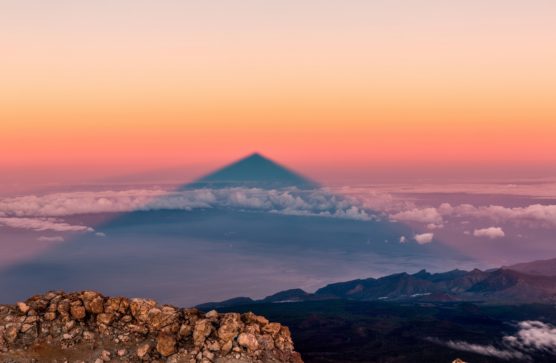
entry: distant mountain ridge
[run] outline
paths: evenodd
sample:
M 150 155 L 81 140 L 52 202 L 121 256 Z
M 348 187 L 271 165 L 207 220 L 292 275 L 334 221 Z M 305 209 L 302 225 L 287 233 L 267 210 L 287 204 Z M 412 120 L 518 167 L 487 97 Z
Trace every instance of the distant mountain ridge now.
M 556 276 L 556 258 L 551 259 L 543 260 L 538 260 L 530 262 L 515 264 L 506 268 L 513 270 L 525 273 L 537 275 L 552 276 Z
M 442 273 L 432 273 L 422 270 L 414 274 L 400 273 L 377 278 L 360 279 L 327 285 L 312 294 L 299 289 L 283 291 L 260 300 L 253 300 L 249 298 L 238 298 L 216 303 L 210 303 L 199 305 L 200 309 L 228 307 L 251 303 L 270 303 L 342 299 L 360 301 L 396 301 L 435 302 L 458 301 L 471 301 L 501 304 L 536 303 L 556 303 L 556 278 L 549 275 L 529 274 L 507 268 L 500 268 L 492 270 L 484 271 L 476 269 L 471 271 L 455 270 Z M 533 270 L 535 263 L 544 267 L 551 264 L 545 261 L 526 264 Z M 552 263 L 556 266 L 556 259 L 552 259 Z
M 251 187 L 255 187 L 267 189 L 290 187 L 296 187 L 302 189 L 310 189 L 318 187 L 318 184 L 265 157 L 259 153 L 254 153 L 241 159 L 210 174 L 203 177 L 192 183 L 185 185 L 182 189 L 210 188 Z

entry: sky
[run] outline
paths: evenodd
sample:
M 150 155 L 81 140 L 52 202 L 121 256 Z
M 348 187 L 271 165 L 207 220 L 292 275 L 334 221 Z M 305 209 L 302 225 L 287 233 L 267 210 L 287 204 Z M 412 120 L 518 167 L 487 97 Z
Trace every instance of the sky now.
M 62 183 L 80 177 L 101 178 L 167 168 L 189 168 L 194 175 L 256 150 L 319 178 L 333 178 L 342 172 L 355 174 L 370 170 L 416 170 L 452 174 L 455 170 L 478 177 L 486 172 L 502 178 L 508 170 L 517 175 L 556 175 L 556 34 L 556 3 L 552 1 L 477 0 L 463 1 L 430 0 L 254 1 L 139 1 L 0 0 L 0 174 L 13 176 L 13 180 L 29 181 L 57 175 Z

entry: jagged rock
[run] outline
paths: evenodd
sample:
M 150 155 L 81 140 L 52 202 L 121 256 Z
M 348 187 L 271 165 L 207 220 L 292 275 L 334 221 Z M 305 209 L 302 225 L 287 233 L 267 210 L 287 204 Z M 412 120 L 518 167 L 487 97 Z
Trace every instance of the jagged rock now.
M 201 319 L 203 320 L 198 321 L 195 323 L 195 327 L 193 333 L 193 337 L 194 345 L 196 346 L 200 346 L 204 344 L 205 340 L 211 333 L 213 329 L 211 321 L 210 321 L 206 319 Z
M 138 346 L 136 353 L 139 358 L 143 358 L 149 351 L 151 347 L 149 343 L 145 343 Z
M 101 324 L 108 325 L 111 323 L 114 317 L 113 314 L 103 313 L 97 315 L 97 322 Z
M 223 316 L 220 323 L 220 327 L 218 330 L 218 336 L 221 341 L 226 342 L 236 337 L 241 329 L 244 325 L 241 320 L 240 314 L 236 313 L 228 313 Z
M 254 352 L 258 347 L 258 342 L 254 334 L 248 333 L 241 333 L 238 337 L 237 341 L 239 345 L 244 347 L 248 349 L 249 351 Z
M 79 320 L 83 319 L 86 315 L 86 311 L 84 306 L 72 306 L 70 309 L 70 311 L 71 315 L 74 319 Z
M 68 348 L 72 350 L 72 362 L 142 361 L 155 362 L 194 363 L 237 362 L 248 363 L 261 362 L 276 363 L 280 362 L 301 363 L 300 355 L 294 351 L 289 329 L 277 323 L 271 323 L 266 318 L 250 313 L 243 314 L 233 313 L 220 314 L 214 310 L 204 314 L 195 308 L 179 309 L 169 305 L 159 306 L 153 299 L 129 299 L 122 297 L 106 297 L 94 291 L 67 294 L 59 291 L 35 296 L 16 305 L 0 306 L 0 362 L 23 362 L 38 361 L 34 352 L 41 351 L 48 352 L 48 361 L 66 362 Z
M 16 326 L 12 324 L 6 326 L 4 330 L 4 336 L 5 340 L 9 343 L 13 343 L 16 339 L 18 334 L 18 330 L 17 326 Z
M 85 291 L 80 295 L 84 303 L 85 307 L 87 311 L 94 314 L 98 314 L 103 312 L 103 305 L 104 301 L 103 297 L 99 293 L 92 291 Z
M 17 305 L 17 307 L 21 313 L 26 314 L 30 309 L 30 308 L 26 303 L 22 302 L 18 302 Z
M 166 357 L 171 355 L 175 353 L 176 339 L 171 335 L 164 333 L 163 333 L 158 336 L 156 349 L 162 356 Z
M 106 362 L 110 361 L 110 359 L 111 353 L 109 351 L 105 350 L 103 350 L 99 358 L 104 362 Z

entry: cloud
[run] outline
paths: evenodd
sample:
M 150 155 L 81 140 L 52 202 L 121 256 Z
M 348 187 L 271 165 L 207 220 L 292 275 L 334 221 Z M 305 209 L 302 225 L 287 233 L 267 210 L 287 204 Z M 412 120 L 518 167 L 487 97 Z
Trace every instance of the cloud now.
M 437 344 L 443 345 L 456 350 L 465 351 L 487 356 L 490 356 L 505 360 L 516 360 L 514 359 L 523 360 L 530 358 L 523 353 L 517 350 L 513 349 L 503 349 L 497 348 L 492 345 L 485 345 L 475 344 L 463 341 L 458 341 L 450 340 L 445 342 L 440 340 L 436 338 L 428 338 L 427 340 Z
M 64 238 L 61 236 L 41 236 L 37 238 L 38 241 L 45 242 L 64 242 Z
M 94 234 L 98 237 L 106 237 L 106 234 L 102 232 L 97 232 Z
M 472 217 L 481 219 L 486 218 L 498 223 L 511 222 L 534 227 L 542 227 L 549 228 L 556 227 L 556 205 L 549 205 L 535 204 L 524 207 L 513 207 L 513 208 L 495 205 L 476 207 L 470 204 L 463 204 L 453 207 L 448 204 L 441 213 L 444 216 L 450 215 L 460 217 Z
M 435 338 L 427 338 L 429 341 L 447 346 L 453 349 L 477 353 L 482 355 L 496 357 L 505 360 L 531 360 L 530 354 L 537 352 L 547 353 L 552 355 L 556 355 L 556 327 L 539 321 L 522 321 L 517 324 L 518 330 L 514 335 L 504 336 L 498 346 L 490 345 L 483 345 L 460 341 L 453 340 L 445 341 Z
M 518 324 L 519 330 L 515 335 L 504 337 L 504 340 L 511 345 L 526 350 L 532 350 L 530 349 L 545 351 L 556 355 L 556 329 L 554 326 L 538 321 L 523 321 Z
M 501 238 L 505 236 L 505 234 L 501 227 L 489 227 L 488 228 L 476 229 L 473 232 L 473 236 L 478 237 L 486 237 L 492 239 Z
M 433 241 L 434 235 L 433 233 L 424 233 L 422 234 L 416 234 L 414 237 L 418 244 L 427 244 Z
M 60 232 L 93 232 L 94 230 L 90 227 L 78 225 L 73 225 L 51 218 L 36 218 L 0 217 L 0 225 L 12 228 L 35 230 L 36 231 L 44 231 L 48 230 Z
M 426 228 L 430 229 L 441 228 L 446 218 L 465 218 L 466 220 L 461 222 L 469 223 L 468 218 L 483 220 L 488 220 L 499 224 L 506 223 L 512 223 L 521 226 L 527 226 L 533 228 L 556 228 L 556 205 L 549 205 L 535 204 L 524 207 L 506 207 L 497 205 L 483 206 L 478 207 L 470 204 L 462 204 L 454 206 L 448 203 L 441 203 L 438 208 L 431 207 L 411 209 L 388 214 L 390 219 L 396 221 L 416 222 L 425 224 Z
M 399 240 L 400 243 L 405 243 L 407 242 L 407 238 L 405 236 L 401 236 Z
M 295 189 L 289 190 L 267 190 L 255 188 L 228 188 L 226 189 L 202 189 L 171 192 L 150 189 L 141 190 L 57 193 L 48 194 L 41 196 L 28 196 L 0 199 L 0 213 L 8 217 L 60 217 L 79 214 L 102 213 L 118 213 L 134 211 L 141 211 L 171 209 L 178 210 L 190 210 L 198 208 L 227 208 L 255 210 L 294 215 L 320 216 L 361 220 L 371 220 L 376 217 L 363 206 L 362 202 L 354 198 L 335 195 L 323 189 L 304 191 Z
M 404 211 L 390 215 L 391 220 L 400 221 L 418 222 L 422 223 L 438 225 L 442 224 L 442 217 L 436 208 L 429 208 L 419 209 L 415 208 L 415 209 Z

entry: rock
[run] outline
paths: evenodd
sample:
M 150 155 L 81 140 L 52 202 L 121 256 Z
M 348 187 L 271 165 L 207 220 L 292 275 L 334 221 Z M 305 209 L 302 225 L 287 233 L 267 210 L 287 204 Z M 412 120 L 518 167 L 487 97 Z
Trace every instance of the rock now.
M 83 338 L 86 340 L 93 340 L 95 339 L 95 335 L 94 333 L 89 331 L 85 331 L 83 334 Z
M 247 323 L 255 323 L 261 326 L 264 326 L 268 324 L 270 322 L 265 317 L 261 316 L 259 316 L 251 312 L 248 312 L 244 314 L 244 318 Z
M 250 313 L 243 314 L 233 313 L 221 314 L 213 310 L 205 314 L 196 309 L 179 309 L 169 305 L 159 306 L 153 299 L 129 299 L 121 297 L 106 297 L 92 290 L 78 293 L 53 292 L 35 296 L 18 305 L 0 305 L 0 361 L 4 361 L 4 354 L 9 354 L 7 362 L 33 361 L 51 361 L 61 363 L 124 361 L 173 362 L 213 363 L 234 361 L 233 357 L 237 357 L 236 361 L 244 363 L 280 362 L 297 363 L 302 362 L 294 351 L 289 330 L 277 323 L 270 323 L 263 317 Z M 48 350 L 49 358 L 37 357 L 37 352 L 47 352 L 35 348 L 43 344 L 53 348 Z M 68 359 L 69 349 L 80 354 L 79 360 Z M 18 359 L 10 360 L 12 354 Z
M 103 312 L 104 299 L 102 295 L 96 292 L 92 291 L 85 291 L 81 294 L 81 298 L 87 311 L 94 314 L 98 314 Z
M 71 317 L 77 320 L 80 320 L 86 317 L 86 310 L 84 306 L 72 306 L 70 309 Z
M 183 338 L 185 338 L 191 335 L 193 330 L 193 328 L 191 325 L 187 324 L 182 324 L 180 327 L 179 332 L 179 336 Z
M 4 334 L 4 338 L 5 338 L 7 342 L 12 343 L 16 340 L 18 334 L 18 330 L 17 326 L 13 325 L 7 325 L 5 328 Z
M 206 319 L 201 319 L 203 320 L 200 320 L 195 323 L 195 327 L 193 333 L 193 341 L 195 346 L 200 346 L 204 344 L 205 340 L 211 333 L 213 329 L 212 322 Z
M 219 315 L 217 311 L 216 310 L 212 310 L 205 314 L 205 316 L 207 319 L 214 319 L 218 317 Z
M 104 306 L 104 312 L 109 313 L 117 313 L 124 314 L 126 313 L 128 308 L 129 308 L 130 303 L 128 299 L 120 297 L 115 297 L 117 298 L 108 298 L 105 303 Z
M 241 320 L 240 314 L 236 313 L 228 313 L 223 316 L 220 322 L 220 327 L 218 330 L 218 336 L 221 341 L 226 342 L 234 338 L 238 335 L 240 330 L 244 325 Z
M 143 358 L 149 351 L 151 348 L 150 344 L 149 343 L 146 343 L 139 345 L 136 351 L 136 353 L 139 358 Z
M 25 303 L 23 302 L 19 302 L 16 304 L 19 311 L 23 314 L 27 314 L 27 313 L 30 309 L 30 307 Z
M 148 318 L 148 313 L 152 308 L 156 307 L 156 303 L 154 300 L 133 298 L 130 303 L 131 315 L 136 319 L 141 322 L 147 322 Z
M 103 313 L 97 315 L 97 322 L 106 325 L 110 325 L 114 317 L 113 314 Z
M 57 310 L 60 315 L 65 318 L 69 317 L 69 313 L 70 305 L 69 300 L 65 299 L 65 300 L 60 301 L 57 306 Z
M 56 319 L 56 312 L 48 312 L 44 314 L 44 319 L 47 321 L 52 321 Z
M 103 362 L 107 362 L 111 360 L 110 359 L 111 353 L 109 351 L 105 350 L 104 349 L 101 353 L 100 358 Z
M 246 348 L 250 351 L 253 352 L 258 349 L 258 342 L 254 334 L 248 333 L 241 333 L 238 337 L 237 341 L 239 345 Z
M 26 333 L 32 330 L 35 326 L 34 324 L 23 324 L 20 330 L 22 333 Z
M 281 328 L 281 324 L 279 323 L 269 323 L 263 327 L 263 332 L 267 333 L 273 336 L 274 337 L 279 333 Z
M 271 351 L 272 350 L 276 347 L 275 346 L 273 338 L 269 335 L 260 335 L 262 336 L 258 336 L 257 339 L 259 343 L 260 348 L 262 349 Z
M 156 349 L 162 356 L 167 357 L 175 353 L 176 340 L 173 336 L 165 333 L 163 333 L 158 335 Z
M 168 333 L 173 333 L 177 332 L 179 328 L 179 324 L 177 324 L 178 315 L 176 309 L 169 307 L 163 307 L 162 309 L 154 308 L 150 309 L 147 314 L 147 323 L 152 331 L 159 331 L 163 330 Z

